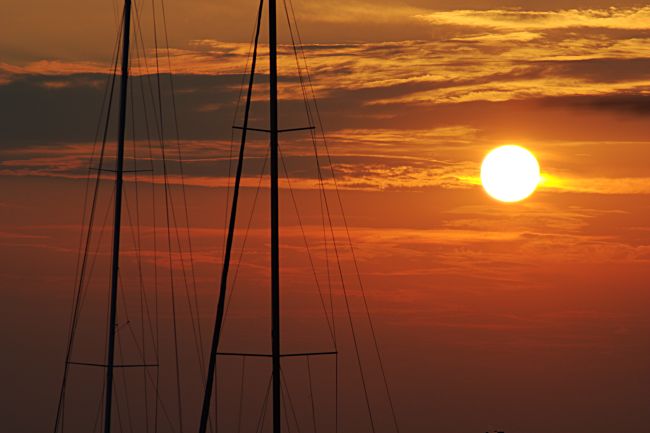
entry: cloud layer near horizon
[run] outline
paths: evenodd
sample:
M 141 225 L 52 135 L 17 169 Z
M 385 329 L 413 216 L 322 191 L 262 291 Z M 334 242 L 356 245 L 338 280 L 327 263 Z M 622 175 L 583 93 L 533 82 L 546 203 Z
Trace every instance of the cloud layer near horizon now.
M 433 31 L 431 40 L 310 44 L 304 46 L 316 94 L 320 100 L 344 185 L 353 188 L 468 188 L 476 183 L 477 165 L 485 149 L 504 141 L 519 140 L 541 153 L 546 171 L 546 187 L 563 191 L 624 194 L 647 193 L 650 189 L 645 171 L 633 169 L 623 175 L 608 167 L 595 171 L 603 155 L 573 173 L 567 160 L 557 165 L 565 148 L 577 154 L 588 155 L 601 144 L 629 149 L 629 158 L 618 163 L 632 166 L 647 142 L 640 115 L 650 110 L 647 94 L 650 80 L 645 72 L 650 65 L 650 30 L 647 23 L 650 8 L 569 9 L 550 11 L 511 9 L 424 11 L 420 8 L 397 9 L 396 19 L 426 21 Z M 2 172 L 6 175 L 74 175 L 82 168 L 95 118 L 92 112 L 108 80 L 106 63 L 52 59 L 21 64 L 0 63 L 1 110 L 6 123 L 0 135 L 4 149 Z M 222 185 L 223 168 L 209 166 L 210 159 L 225 157 L 229 127 L 249 47 L 243 43 L 198 40 L 169 52 L 176 83 L 183 141 L 190 156 L 190 172 L 197 185 Z M 281 46 L 282 95 L 287 119 L 300 119 L 302 97 L 291 46 Z M 137 49 L 132 64 L 134 92 L 146 92 L 153 79 L 153 51 Z M 609 137 L 598 127 L 588 131 L 586 124 L 605 117 L 610 130 L 622 122 L 629 126 L 626 137 Z M 506 117 L 525 110 L 530 115 L 524 122 L 554 123 L 554 131 L 505 123 Z M 261 62 L 255 115 L 258 123 L 264 124 L 265 62 Z M 308 145 L 308 140 L 291 138 L 287 145 L 298 158 L 310 156 L 299 147 Z M 495 123 L 483 122 L 482 110 L 501 118 Z M 162 73 L 170 71 L 165 52 L 161 52 Z M 362 4 L 355 4 L 350 17 L 366 9 Z M 561 113 L 571 113 L 571 123 Z M 48 150 L 53 145 L 66 147 Z

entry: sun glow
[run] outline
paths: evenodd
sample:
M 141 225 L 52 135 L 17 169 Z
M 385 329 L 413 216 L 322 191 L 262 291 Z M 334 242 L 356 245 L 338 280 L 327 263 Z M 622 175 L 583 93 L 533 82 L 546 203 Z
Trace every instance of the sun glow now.
M 481 168 L 481 182 L 486 192 L 492 197 L 503 202 L 518 202 L 528 197 L 534 192 L 541 180 L 539 163 L 535 157 L 529 150 L 517 145 L 504 145 L 491 150 L 484 159 Z

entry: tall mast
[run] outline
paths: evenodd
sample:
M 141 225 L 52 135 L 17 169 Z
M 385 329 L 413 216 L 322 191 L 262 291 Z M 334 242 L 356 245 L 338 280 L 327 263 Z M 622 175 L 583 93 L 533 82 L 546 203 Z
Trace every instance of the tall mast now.
M 258 12 L 250 74 L 245 106 L 239 155 L 236 172 L 231 212 L 226 241 L 217 308 L 207 372 L 201 416 L 199 424 L 199 433 L 206 433 L 208 424 L 216 370 L 216 358 L 220 340 L 220 336 L 223 322 L 228 278 L 236 221 L 239 194 L 243 168 L 244 154 L 247 136 L 249 119 L 256 68 L 258 45 L 264 1 L 260 0 Z
M 277 75 L 277 45 L 276 0 L 269 0 L 269 47 L 270 69 L 270 121 L 269 129 L 264 131 L 270 133 L 270 147 L 271 223 L 271 304 L 272 310 L 271 325 L 272 347 L 272 387 L 273 433 L 281 433 L 281 415 L 280 322 L 279 269 L 279 226 L 278 183 L 278 110 Z M 223 319 L 229 267 L 235 227 L 239 190 L 242 173 L 243 161 L 248 125 L 255 71 L 258 41 L 264 0 L 260 0 L 251 69 L 245 107 L 243 127 L 236 127 L 242 130 L 241 142 L 235 181 L 234 191 L 224 257 L 220 289 L 212 341 L 199 428 L 199 433 L 205 433 L 208 425 L 210 406 L 215 378 L 216 362 Z
M 122 206 L 123 172 L 127 94 L 129 67 L 129 53 L 131 10 L 131 0 L 125 0 L 124 7 L 124 21 L 122 55 L 119 116 L 119 124 L 116 166 L 113 241 L 111 287 L 109 321 L 109 331 L 106 370 L 105 397 L 104 424 L 104 433 L 111 433 L 111 423 L 114 367 L 116 320 L 117 308 L 117 298 L 119 271 L 121 220 Z
M 272 318 L 271 322 L 272 346 L 272 385 L 273 419 L 273 433 L 281 433 L 281 381 L 280 358 L 280 299 L 279 288 L 280 284 L 279 265 L 279 219 L 278 196 L 278 108 L 277 81 L 277 45 L 276 0 L 269 0 L 269 46 L 270 68 L 270 146 L 271 226 L 271 296 Z

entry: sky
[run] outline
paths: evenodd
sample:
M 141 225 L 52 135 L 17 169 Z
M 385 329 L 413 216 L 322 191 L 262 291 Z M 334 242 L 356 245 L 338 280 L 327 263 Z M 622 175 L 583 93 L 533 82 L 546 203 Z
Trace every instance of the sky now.
M 634 432 L 647 428 L 650 393 L 650 292 L 650 201 L 650 122 L 650 6 L 630 1 L 320 1 L 299 0 L 293 4 L 331 156 L 322 163 L 334 169 L 402 433 L 539 432 L 575 433 Z M 51 428 L 56 410 L 74 283 L 86 175 L 119 25 L 120 3 L 114 0 L 75 2 L 0 0 L 0 268 L 2 301 L 0 305 L 0 422 L 6 432 L 31 433 Z M 198 303 L 192 308 L 180 255 L 173 260 L 182 304 L 179 308 L 184 365 L 195 365 L 192 320 L 198 316 L 206 348 L 213 315 L 220 271 L 233 123 L 257 6 L 250 0 L 166 0 L 165 11 L 169 48 L 161 57 L 165 124 L 173 125 L 168 71 L 174 72 L 175 99 L 190 228 L 176 239 L 187 250 L 191 238 Z M 281 183 L 283 275 L 287 348 L 328 345 L 328 336 L 311 319 L 321 314 L 302 240 L 301 222 L 316 257 L 317 278 L 326 278 L 321 206 L 310 136 L 296 132 L 281 143 L 296 204 L 286 179 Z M 242 259 L 242 295 L 234 300 L 229 348 L 264 346 L 268 247 L 267 185 L 262 181 L 257 206 L 252 206 L 268 145 L 262 135 L 252 134 L 244 172 L 243 218 L 251 215 L 250 239 Z M 507 205 L 490 198 L 479 185 L 480 162 L 489 150 L 505 143 L 525 146 L 538 157 L 543 179 L 536 193 L 522 202 Z M 368 370 L 379 432 L 393 432 L 372 346 L 332 177 L 325 178 L 341 252 Z M 307 121 L 283 8 L 279 8 L 281 128 L 302 127 Z M 154 54 L 150 2 L 137 2 L 134 55 L 131 63 L 133 98 L 151 82 Z M 92 317 L 104 317 L 108 250 L 97 248 L 97 270 L 90 286 L 80 346 L 84 356 L 97 356 L 97 328 Z M 126 183 L 131 212 L 149 213 L 151 191 L 163 198 L 159 153 L 153 175 L 136 194 L 132 180 Z M 261 46 L 259 72 L 251 124 L 266 127 L 267 47 Z M 350 425 L 367 430 L 356 379 L 345 372 Z M 186 428 L 193 429 L 200 393 L 200 375 L 190 374 L 184 386 Z M 134 222 L 129 215 L 125 247 L 124 285 L 137 285 Z M 185 224 L 178 159 L 173 156 L 170 178 L 181 228 Z M 159 254 L 152 250 L 154 218 L 142 217 L 146 272 Z M 147 149 L 143 126 L 137 127 L 130 148 Z M 98 211 L 103 219 L 111 198 L 107 182 Z M 175 128 L 169 126 L 164 135 L 175 156 Z M 144 109 L 135 107 L 132 120 L 144 124 Z M 342 324 L 341 351 L 352 350 Z M 106 152 L 114 152 L 114 118 Z M 337 319 L 346 320 L 339 293 Z M 127 290 L 127 302 L 137 303 L 137 294 Z M 156 1 L 158 24 L 162 29 L 161 4 Z M 160 284 L 162 296 L 168 296 L 171 288 Z

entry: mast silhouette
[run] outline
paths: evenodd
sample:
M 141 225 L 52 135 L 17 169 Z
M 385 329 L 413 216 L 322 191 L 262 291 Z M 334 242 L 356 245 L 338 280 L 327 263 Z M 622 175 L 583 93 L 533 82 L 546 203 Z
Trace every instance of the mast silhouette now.
M 277 87 L 277 55 L 276 0 L 269 0 L 269 46 L 270 74 L 270 155 L 271 234 L 271 294 L 272 324 L 271 328 L 272 344 L 272 407 L 273 433 L 281 433 L 281 381 L 280 358 L 280 295 L 279 244 L 278 171 L 278 110 Z
M 269 129 L 264 131 L 270 135 L 271 253 L 271 307 L 272 409 L 273 433 L 281 433 L 281 384 L 280 313 L 279 225 L 278 154 L 279 150 L 277 53 L 277 29 L 276 0 L 268 0 L 269 44 L 269 64 L 270 68 L 269 95 Z M 257 52 L 264 0 L 260 0 L 249 81 L 242 127 L 236 128 L 242 130 L 240 149 L 236 174 L 230 218 L 220 284 L 220 289 L 212 341 L 199 429 L 199 433 L 205 433 L 208 424 L 216 367 L 216 360 L 223 321 L 229 269 L 236 219 L 237 208 L 245 148 L 257 56 Z
M 204 392 L 199 429 L 199 433 L 206 433 L 210 415 L 210 405 L 214 388 L 218 355 L 235 356 L 250 356 L 271 358 L 272 363 L 271 378 L 272 418 L 273 433 L 282 433 L 282 378 L 281 361 L 283 357 L 337 356 L 336 346 L 333 351 L 293 353 L 282 353 L 280 343 L 280 243 L 279 200 L 279 133 L 314 130 L 311 119 L 307 127 L 279 129 L 278 122 L 278 77 L 277 22 L 276 0 L 268 0 L 269 50 L 269 129 L 253 128 L 248 126 L 249 121 L 261 23 L 264 0 L 260 0 L 254 41 L 250 75 L 242 125 L 232 127 L 242 131 L 233 195 L 221 276 L 220 287 Z M 271 336 L 271 354 L 218 352 L 224 316 L 230 264 L 236 221 L 247 134 L 248 130 L 269 133 L 271 217 Z
M 248 129 L 249 118 L 257 59 L 257 54 L 264 0 L 260 0 L 258 12 L 251 67 L 245 106 L 239 155 L 235 178 L 232 204 L 221 275 L 219 296 L 217 304 L 217 308 L 207 372 L 203 402 L 199 427 L 199 433 L 205 433 L 208 423 L 216 369 L 216 360 L 224 314 L 229 269 L 235 230 L 238 200 L 243 167 L 244 154 Z M 277 95 L 275 113 L 277 119 Z
M 124 20 L 121 73 L 119 117 L 115 186 L 115 194 L 112 261 L 108 344 L 106 370 L 104 423 L 104 433 L 111 433 L 113 385 L 116 329 L 117 301 L 119 274 L 122 202 L 124 153 L 127 103 L 127 93 L 129 73 L 129 55 L 131 8 L 131 0 L 125 0 L 124 7 Z

